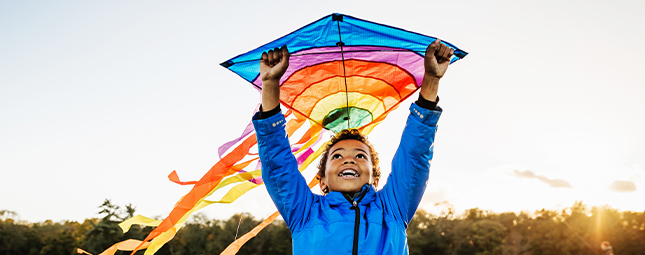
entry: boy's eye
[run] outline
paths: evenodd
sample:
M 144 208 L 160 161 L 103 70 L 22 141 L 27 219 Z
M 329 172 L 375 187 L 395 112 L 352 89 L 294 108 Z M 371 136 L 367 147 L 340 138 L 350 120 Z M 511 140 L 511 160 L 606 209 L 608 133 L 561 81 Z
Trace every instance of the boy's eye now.
M 363 159 L 367 159 L 366 155 L 364 154 L 359 154 L 355 157 Z
M 333 159 L 341 158 L 341 155 L 339 154 L 333 154 L 332 156 L 332 160 Z

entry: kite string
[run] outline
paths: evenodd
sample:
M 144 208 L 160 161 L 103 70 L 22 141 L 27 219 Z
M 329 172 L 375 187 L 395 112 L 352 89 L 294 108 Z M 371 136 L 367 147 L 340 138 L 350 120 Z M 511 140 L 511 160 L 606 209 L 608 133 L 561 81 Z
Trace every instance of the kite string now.
M 347 122 L 347 129 L 351 128 L 350 123 L 349 101 L 348 96 L 348 92 L 346 76 L 345 63 L 343 47 L 344 43 L 342 42 L 342 38 L 340 28 L 340 21 L 337 21 L 338 30 L 339 36 L 339 43 L 337 44 L 340 48 L 341 50 L 341 54 L 343 70 L 343 79 L 344 79 L 346 94 L 345 92 L 346 98 L 346 104 L 347 118 L 346 116 Z
M 239 219 L 234 240 L 235 242 L 237 239 L 237 238 L 239 231 L 239 227 L 240 227 L 243 216 L 243 213 L 240 214 L 240 219 Z M 247 201 L 246 200 L 243 207 L 243 211 L 245 211 L 247 203 L 249 202 Z M 251 190 L 252 185 L 249 185 L 249 190 L 248 188 L 247 192 Z

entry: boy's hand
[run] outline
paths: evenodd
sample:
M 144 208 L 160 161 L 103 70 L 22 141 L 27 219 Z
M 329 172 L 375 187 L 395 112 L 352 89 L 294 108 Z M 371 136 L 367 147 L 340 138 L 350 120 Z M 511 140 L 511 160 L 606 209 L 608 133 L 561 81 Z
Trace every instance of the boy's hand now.
M 272 80 L 279 81 L 282 76 L 285 72 L 289 65 L 289 61 L 290 53 L 289 53 L 286 45 L 280 48 L 276 48 L 267 52 L 263 52 L 260 62 L 260 77 L 263 82 Z
M 447 46 L 441 43 L 441 39 L 437 39 L 427 47 L 424 59 L 425 72 L 420 93 L 426 100 L 435 101 L 438 93 L 439 81 L 444 75 L 450 63 L 451 58 L 454 53 L 454 50 Z
M 264 52 L 261 57 L 260 64 L 260 77 L 262 81 L 262 103 L 261 110 L 264 112 L 269 111 L 275 108 L 279 105 L 280 93 L 279 83 L 280 79 L 287 69 L 289 65 L 289 60 L 290 54 L 286 45 L 285 46 Z
M 424 60 L 425 72 L 425 76 L 430 76 L 427 78 L 435 78 L 439 79 L 443 77 L 450 63 L 451 58 L 455 50 L 441 43 L 441 39 L 437 39 L 427 47 L 425 56 Z

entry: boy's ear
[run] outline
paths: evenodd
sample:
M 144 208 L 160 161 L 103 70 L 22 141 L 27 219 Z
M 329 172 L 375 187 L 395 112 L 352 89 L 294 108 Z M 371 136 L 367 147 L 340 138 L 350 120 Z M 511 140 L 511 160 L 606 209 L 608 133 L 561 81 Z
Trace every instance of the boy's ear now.
M 375 188 L 378 188 L 379 178 L 374 178 L 374 180 L 372 184 Z
M 318 176 L 319 180 L 319 186 L 321 190 L 321 191 L 324 195 L 326 193 L 324 192 L 328 187 L 326 183 L 326 178 L 324 177 L 321 178 L 319 177 Z

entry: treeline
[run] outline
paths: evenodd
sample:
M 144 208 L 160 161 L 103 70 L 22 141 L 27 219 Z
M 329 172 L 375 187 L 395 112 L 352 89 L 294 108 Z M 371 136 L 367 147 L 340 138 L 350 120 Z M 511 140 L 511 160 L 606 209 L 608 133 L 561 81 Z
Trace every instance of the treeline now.
M 124 208 L 112 204 L 108 199 L 100 207 L 101 218 L 87 219 L 81 223 L 73 221 L 57 222 L 47 221 L 40 223 L 27 223 L 14 220 L 17 215 L 9 211 L 0 211 L 0 255 L 63 255 L 76 254 L 77 247 L 96 255 L 118 242 L 129 239 L 143 240 L 152 231 L 153 227 L 142 227 L 134 224 L 127 233 L 123 233 L 117 224 L 135 215 L 135 207 L 127 204 Z M 156 254 L 161 255 L 181 255 L 218 254 L 237 238 L 248 232 L 260 223 L 263 219 L 256 219 L 246 212 L 232 216 L 229 220 L 217 220 L 209 219 L 201 214 L 194 215 L 191 219 L 177 234 L 172 240 L 161 248 Z M 257 236 L 245 244 L 237 254 L 291 254 L 291 238 L 289 230 L 282 221 L 277 221 L 267 227 Z M 116 254 L 123 255 L 130 254 L 130 252 L 117 252 Z M 143 255 L 144 251 L 138 251 L 136 255 Z
M 538 255 L 555 254 L 605 254 L 600 249 L 600 243 L 607 240 L 612 244 L 614 255 L 645 254 L 645 212 L 623 212 L 607 207 L 588 207 L 579 201 L 572 206 L 561 210 L 540 210 L 531 214 L 523 213 L 517 214 L 510 212 L 498 214 L 473 208 L 458 216 L 454 216 L 453 210 L 449 208 L 438 216 L 418 211 L 408 228 L 410 254 L 507 254 Z
M 494 213 L 475 208 L 458 215 L 449 206 L 438 216 L 419 210 L 408 227 L 408 240 L 411 254 L 529 254 L 533 255 L 550 254 L 603 254 L 600 249 L 600 241 L 610 241 L 616 255 L 645 254 L 645 212 L 622 212 L 606 207 L 589 207 L 579 202 L 562 210 L 542 210 L 531 213 Z M 97 255 L 116 242 L 132 238 L 142 240 L 153 228 L 134 226 L 124 234 L 116 224 L 134 215 L 134 206 L 128 205 L 122 209 L 106 200 L 100 207 L 101 218 L 87 219 L 81 223 L 73 221 L 32 223 L 18 222 L 10 211 L 0 211 L 0 254 L 76 254 L 76 247 Z M 213 220 L 197 213 L 178 233 L 175 238 L 158 251 L 158 255 L 218 254 L 233 241 L 260 223 L 262 219 L 256 219 L 249 214 L 243 213 L 234 216 L 227 220 Z M 277 221 L 267 227 L 257 236 L 244 245 L 238 254 L 291 254 L 291 239 L 289 231 L 283 221 Z M 117 252 L 117 254 L 129 254 L 129 252 Z

